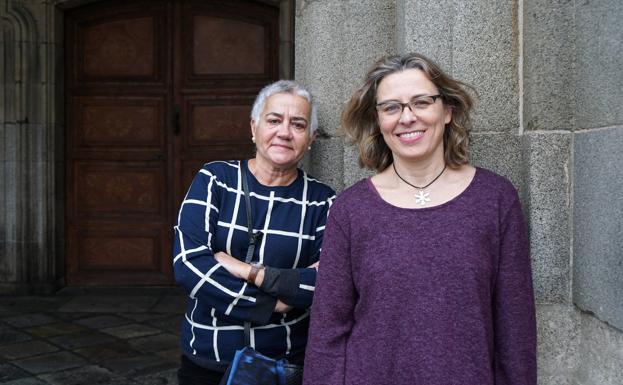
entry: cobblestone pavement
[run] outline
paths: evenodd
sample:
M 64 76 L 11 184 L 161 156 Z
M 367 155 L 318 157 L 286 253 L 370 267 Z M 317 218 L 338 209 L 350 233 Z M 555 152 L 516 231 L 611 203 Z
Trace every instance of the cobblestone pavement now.
M 185 295 L 177 288 L 121 289 L 65 289 L 51 296 L 0 297 L 0 385 L 82 385 L 111 384 L 128 385 L 177 384 L 176 372 L 179 362 L 179 350 L 178 346 L 179 328 L 185 304 Z

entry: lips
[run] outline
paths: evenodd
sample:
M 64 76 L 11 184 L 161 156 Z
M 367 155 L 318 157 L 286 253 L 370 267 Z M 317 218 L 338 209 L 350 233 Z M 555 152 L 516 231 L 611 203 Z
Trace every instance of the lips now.
M 398 137 L 402 139 L 415 139 L 420 137 L 424 135 L 424 131 L 420 130 L 417 130 L 413 131 L 405 132 L 397 134 Z

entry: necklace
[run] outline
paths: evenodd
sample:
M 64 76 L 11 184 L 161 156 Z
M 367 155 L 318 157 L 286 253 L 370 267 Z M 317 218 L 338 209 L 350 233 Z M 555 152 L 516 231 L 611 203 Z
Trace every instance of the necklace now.
M 424 205 L 431 200 L 429 192 L 423 191 L 431 185 L 437 180 L 439 179 L 444 172 L 448 164 L 445 164 L 441 172 L 429 183 L 424 186 L 420 187 L 413 184 L 404 179 L 398 172 L 395 167 L 395 163 L 391 163 L 396 174 L 402 181 L 411 186 L 419 190 L 415 195 L 416 200 L 416 204 Z

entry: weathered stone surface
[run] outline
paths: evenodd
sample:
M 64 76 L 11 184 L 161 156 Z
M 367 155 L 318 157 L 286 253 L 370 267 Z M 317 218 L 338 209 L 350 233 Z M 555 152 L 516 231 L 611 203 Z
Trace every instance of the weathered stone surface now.
M 526 187 L 523 178 L 523 174 L 524 166 L 522 152 L 522 143 L 521 136 L 504 133 L 476 133 L 472 135 L 470 146 L 470 160 L 473 165 L 491 170 L 509 179 L 518 191 L 524 205 L 525 205 L 525 199 Z
M 573 295 L 574 301 L 580 308 L 594 313 L 599 318 L 623 330 L 623 252 L 623 240 L 622 236 L 623 222 L 623 165 L 619 159 L 620 150 L 623 146 L 623 126 L 619 128 L 579 133 L 575 134 L 574 149 L 574 205 L 573 209 L 574 223 L 574 276 Z
M 60 352 L 56 353 L 41 355 L 12 362 L 25 371 L 36 374 L 61 371 L 66 369 L 73 368 L 84 365 L 86 362 L 81 358 L 69 352 Z
M 493 2 L 477 1 L 473 2 L 402 0 L 397 2 L 397 46 L 401 52 L 413 51 L 423 53 L 435 61 L 447 72 L 457 79 L 472 85 L 479 94 L 474 117 L 474 126 L 476 131 L 504 131 L 511 132 L 519 126 L 518 111 L 519 107 L 517 62 L 518 54 L 516 6 L 511 2 Z
M 160 333 L 162 334 L 155 335 L 139 338 L 135 338 L 128 341 L 128 344 L 135 349 L 141 352 L 146 353 L 155 353 L 159 351 L 164 350 L 172 349 L 179 346 L 179 336 L 174 334 L 166 333 Z
M 311 162 L 311 174 L 322 182 L 327 184 L 337 191 L 343 190 L 344 161 L 343 158 L 343 141 L 341 137 L 333 137 L 331 138 L 319 139 L 312 145 Z
M 20 380 L 28 376 L 28 373 L 17 367 L 8 363 L 0 363 L 0 381 L 3 385 L 7 382 L 15 380 L 16 381 Z
M 339 125 L 340 111 L 371 65 L 381 57 L 393 51 L 394 47 L 394 34 L 395 12 L 393 2 L 384 0 L 372 0 L 366 1 L 348 0 L 306 1 L 296 1 L 295 62 L 295 78 L 310 88 L 318 103 L 319 126 L 332 136 L 336 134 Z
M 109 335 L 103 334 L 98 332 L 88 331 L 86 332 L 77 333 L 73 334 L 63 335 L 51 338 L 50 341 L 57 345 L 61 346 L 66 349 L 72 349 L 89 346 L 102 344 L 107 343 L 111 343 L 115 339 Z
M 14 316 L 3 318 L 3 321 L 15 327 L 29 327 L 43 325 L 53 323 L 58 321 L 57 319 L 51 316 L 41 313 L 32 313 L 30 314 L 26 314 Z
M 456 13 L 453 0 L 396 0 L 396 43 L 397 51 L 402 53 L 411 52 L 421 53 L 433 60 L 448 72 L 452 71 L 453 39 L 453 29 Z
M 619 125 L 623 125 L 623 77 L 620 72 L 623 65 L 623 24 L 620 20 L 623 16 L 623 2 L 616 0 L 596 0 L 575 3 L 576 41 L 576 50 L 577 54 L 576 65 L 577 79 L 575 100 L 576 122 L 577 129 L 581 129 Z
M 79 368 L 51 374 L 41 375 L 40 377 L 49 384 L 54 385 L 82 385 L 86 384 L 93 385 L 128 385 L 128 380 L 120 377 L 106 369 L 99 366 L 94 366 L 92 365 Z
M 50 353 L 58 350 L 58 347 L 52 345 L 48 343 L 41 341 L 28 341 L 10 345 L 0 346 L 0 357 L 3 357 L 4 359 L 11 360 L 23 358 L 45 353 Z
M 527 180 L 527 203 L 533 274 L 536 298 L 539 303 L 566 303 L 570 301 L 570 234 L 571 230 L 570 215 L 570 183 L 571 134 L 557 133 L 526 133 L 524 137 L 524 151 L 528 161 Z
M 146 336 L 160 333 L 160 330 L 152 327 L 140 324 L 130 324 L 102 329 L 102 332 L 119 338 L 126 339 Z
M 581 358 L 577 363 L 577 385 L 591 385 L 595 384 L 604 385 L 618 385 L 623 384 L 623 332 L 615 329 L 600 321 L 596 318 L 587 314 L 581 314 L 581 324 L 582 336 L 581 343 L 582 349 Z
M 359 167 L 358 162 L 358 150 L 356 146 L 349 145 L 345 145 L 344 150 L 343 158 L 344 168 L 344 189 L 352 185 L 358 181 L 373 175 L 377 172 L 365 169 Z
M 524 127 L 528 130 L 570 130 L 574 128 L 575 102 L 575 70 L 574 66 L 575 54 L 575 35 L 574 8 L 567 0 L 528 0 L 524 3 L 523 48 L 524 46 L 523 65 L 524 93 L 523 101 Z
M 537 305 L 538 347 L 537 351 L 538 377 L 540 385 L 546 385 L 573 384 L 574 374 L 580 354 L 580 320 L 576 310 L 570 305 Z
M 128 324 L 132 322 L 131 320 L 121 317 L 114 315 L 107 314 L 105 315 L 98 315 L 93 317 L 89 317 L 81 319 L 75 321 L 75 323 L 91 328 L 96 329 L 106 328 L 116 326 Z
M 63 306 L 60 310 L 64 312 L 80 311 L 83 312 L 143 312 L 154 306 L 158 299 L 152 296 L 137 296 L 127 295 L 121 298 L 116 298 L 111 296 L 95 295 L 76 297 Z
M 517 132 L 519 125 L 519 95 L 517 61 L 518 57 L 517 14 L 516 4 L 512 2 L 471 1 L 465 2 L 458 1 L 454 3 L 456 15 L 453 30 L 452 73 L 454 77 L 475 87 L 478 94 L 474 116 L 474 131 L 494 131 Z

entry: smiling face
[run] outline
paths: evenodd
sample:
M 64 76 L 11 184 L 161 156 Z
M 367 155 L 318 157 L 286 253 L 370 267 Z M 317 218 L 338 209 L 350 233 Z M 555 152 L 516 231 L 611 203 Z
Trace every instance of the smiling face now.
M 408 69 L 403 71 L 390 74 L 379 83 L 376 96 L 377 105 L 386 105 L 391 102 L 406 103 L 412 102 L 411 107 L 405 106 L 401 112 L 388 114 L 381 110 L 377 110 L 378 121 L 381 133 L 395 160 L 412 161 L 436 159 L 438 156 L 442 161 L 444 156 L 443 137 L 445 126 L 451 119 L 451 111 L 443 105 L 441 98 L 437 98 L 431 103 L 421 103 L 422 97 L 440 94 L 437 88 L 420 69 Z
M 252 134 L 255 138 L 256 146 L 256 161 L 264 166 L 277 170 L 286 171 L 296 168 L 313 139 L 309 134 L 310 116 L 311 111 L 310 105 L 306 99 L 298 95 L 287 93 L 277 93 L 266 99 L 265 105 L 258 122 L 251 121 Z

